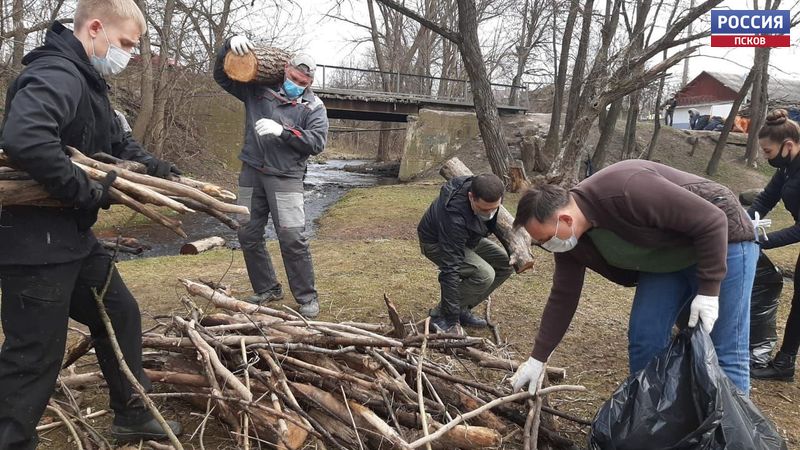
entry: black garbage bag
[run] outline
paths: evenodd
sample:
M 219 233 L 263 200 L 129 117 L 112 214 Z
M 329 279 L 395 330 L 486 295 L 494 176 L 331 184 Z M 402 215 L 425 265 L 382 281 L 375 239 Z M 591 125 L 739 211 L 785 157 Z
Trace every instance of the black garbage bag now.
M 661 449 L 758 450 L 787 449 L 786 444 L 773 425 L 732 383 L 719 366 L 710 336 L 700 328 L 682 330 L 675 338 L 668 349 L 651 361 L 644 369 L 628 378 L 602 407 L 594 419 L 588 447 L 593 450 Z
M 751 366 L 764 366 L 771 358 L 771 354 L 777 342 L 777 333 L 776 324 L 778 308 L 783 285 L 783 275 L 762 250 L 758 260 L 751 298 L 750 319 L 750 358 Z

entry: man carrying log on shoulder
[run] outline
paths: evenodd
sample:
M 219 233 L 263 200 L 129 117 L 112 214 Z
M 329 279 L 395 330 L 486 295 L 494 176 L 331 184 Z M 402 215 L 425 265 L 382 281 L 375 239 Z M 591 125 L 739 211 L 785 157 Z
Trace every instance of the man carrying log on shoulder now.
M 700 325 L 711 336 L 721 368 L 745 396 L 749 393 L 749 341 L 750 299 L 758 253 L 753 224 L 733 193 L 725 186 L 661 164 L 640 160 L 626 160 L 607 167 L 568 190 L 556 185 L 547 185 L 528 190 L 520 200 L 514 225 L 525 227 L 532 239 L 554 255 L 555 264 L 552 287 L 543 314 L 531 356 L 517 371 L 511 381 L 516 391 L 526 388 L 534 394 L 546 361 L 564 336 L 577 309 L 587 267 L 619 285 L 636 286 L 629 322 L 628 343 L 630 373 L 635 374 L 669 345 L 673 325 L 688 312 L 688 327 Z
M 73 146 L 88 155 L 101 152 L 147 164 L 150 174 L 167 177 L 175 167 L 148 154 L 122 130 L 109 101 L 105 77 L 118 74 L 125 68 L 142 33 L 146 31 L 145 18 L 133 0 L 79 0 L 75 11 L 74 32 L 55 21 L 46 34 L 44 45 L 27 54 L 22 62 L 27 66 L 7 90 L 1 145 L 13 167 L 28 173 L 63 207 L 0 206 L 0 278 L 2 294 L 2 326 L 5 339 L 0 350 L 0 449 L 34 449 L 37 443 L 36 426 L 52 394 L 63 361 L 69 317 L 89 327 L 100 366 L 109 389 L 110 405 L 115 413 L 111 433 L 120 442 L 163 438 L 167 435 L 139 398 L 119 367 L 92 291 L 101 291 L 109 276 L 111 280 L 103 300 L 127 365 L 146 390 L 151 386 L 142 368 L 141 321 L 138 305 L 113 265 L 110 255 L 98 242 L 91 230 L 100 208 L 109 207 L 109 187 L 117 175 L 111 171 L 102 183 L 92 180 L 69 160 L 65 146 Z M 176 435 L 181 429 L 176 422 L 169 422 Z
M 490 231 L 496 233 L 497 213 L 503 199 L 504 187 L 502 180 L 492 173 L 483 175 L 454 177 L 444 184 L 437 199 L 430 205 L 418 226 L 418 235 L 422 254 L 437 265 L 440 271 L 441 298 L 439 304 L 430 311 L 431 322 L 437 331 L 462 333 L 461 326 L 474 327 L 487 327 L 487 322 L 471 311 L 512 275 L 513 269 L 509 263 L 509 256 L 503 248 L 487 238 Z
M 225 57 L 229 50 L 241 57 L 255 48 L 245 36 L 235 36 L 226 41 L 218 53 L 214 71 L 215 81 L 225 90 L 243 102 L 245 107 L 245 133 L 244 142 L 239 158 L 242 162 L 242 170 L 239 176 L 239 202 L 250 209 L 250 218 L 239 228 L 238 235 L 244 256 L 249 278 L 255 294 L 245 300 L 251 303 L 259 304 L 282 299 L 284 295 L 265 245 L 265 228 L 271 216 L 277 234 L 290 288 L 303 316 L 314 319 L 319 313 L 318 295 L 315 286 L 315 278 L 305 225 L 303 182 L 308 157 L 321 153 L 325 147 L 328 130 L 327 112 L 322 102 L 310 88 L 316 67 L 311 57 L 303 54 L 296 55 L 286 64 L 284 80 L 280 86 L 238 82 L 230 78 L 224 68 Z

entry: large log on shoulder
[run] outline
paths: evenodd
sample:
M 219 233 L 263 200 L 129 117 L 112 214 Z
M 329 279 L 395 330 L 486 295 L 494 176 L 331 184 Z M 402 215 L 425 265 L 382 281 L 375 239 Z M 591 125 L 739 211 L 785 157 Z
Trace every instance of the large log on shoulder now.
M 521 227 L 517 229 L 513 229 L 513 216 L 501 205 L 497 214 L 497 236 L 511 252 L 510 258 L 512 265 L 517 273 L 521 273 L 533 267 L 534 261 L 531 249 L 531 239 L 525 229 Z M 445 162 L 439 172 L 444 178 L 448 180 L 454 177 L 461 176 L 473 175 L 472 171 L 456 157 L 454 157 Z
M 290 59 L 290 54 L 278 48 L 262 46 L 257 46 L 254 50 L 242 56 L 237 55 L 230 50 L 225 58 L 223 67 L 226 74 L 233 80 L 245 83 L 255 83 L 271 85 L 276 85 L 282 83 L 284 79 L 284 71 L 285 65 Z

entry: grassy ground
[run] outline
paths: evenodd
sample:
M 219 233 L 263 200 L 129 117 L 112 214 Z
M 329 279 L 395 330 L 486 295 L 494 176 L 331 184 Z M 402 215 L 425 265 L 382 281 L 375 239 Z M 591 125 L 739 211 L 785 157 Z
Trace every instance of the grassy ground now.
M 414 232 L 418 218 L 438 192 L 438 185 L 411 185 L 353 190 L 322 219 L 318 238 L 311 243 L 322 307 L 322 319 L 388 321 L 382 299 L 384 292 L 392 298 L 405 318 L 422 319 L 439 298 L 436 268 L 420 255 Z M 617 286 L 594 274 L 589 274 L 580 307 L 565 339 L 551 359 L 551 364 L 567 368 L 569 383 L 584 384 L 589 389 L 585 394 L 559 396 L 553 402 L 558 408 L 589 419 L 627 375 L 626 333 L 632 290 Z M 179 256 L 136 260 L 120 263 L 118 267 L 142 306 L 146 328 L 153 324 L 154 316 L 182 311 L 179 300 L 184 291 L 176 280 L 178 276 L 191 278 L 208 277 L 231 285 L 235 295 L 249 294 L 249 285 L 241 253 L 228 250 L 219 250 L 195 256 Z M 516 359 L 525 359 L 536 333 L 552 275 L 552 260 L 546 253 L 537 251 L 536 270 L 511 278 L 494 296 L 493 314 L 509 346 L 503 350 Z M 753 400 L 788 438 L 790 449 L 800 445 L 800 390 L 796 384 L 754 382 Z M 198 415 L 187 415 L 178 402 L 164 405 L 168 415 L 178 416 L 193 432 L 202 417 Z M 230 442 L 219 438 L 223 434 L 215 423 L 206 432 L 206 448 L 232 448 Z M 478 377 L 488 383 L 503 384 L 508 372 L 478 372 Z M 578 442 L 584 441 L 586 430 L 561 422 L 564 430 Z M 86 403 L 103 408 L 105 392 L 100 390 L 87 393 Z M 783 297 L 779 321 L 779 332 L 783 329 L 791 288 L 787 285 Z M 275 241 L 268 244 L 282 281 L 286 282 Z M 505 201 L 513 213 L 518 196 L 510 195 Z M 64 448 L 59 440 L 45 444 L 41 448 Z M 281 303 L 292 306 L 294 301 L 289 297 Z M 98 422 L 107 427 L 107 419 Z

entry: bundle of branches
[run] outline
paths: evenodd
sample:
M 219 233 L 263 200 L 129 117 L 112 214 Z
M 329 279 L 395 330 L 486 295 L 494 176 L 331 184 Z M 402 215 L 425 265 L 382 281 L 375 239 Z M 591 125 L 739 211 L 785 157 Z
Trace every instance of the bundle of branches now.
M 400 319 L 390 299 L 385 299 L 393 326 L 366 323 L 309 321 L 294 313 L 237 301 L 220 288 L 181 279 L 191 295 L 207 299 L 218 311 L 207 315 L 188 295 L 182 299 L 190 313 L 185 317 L 171 316 L 171 321 L 143 335 L 143 347 L 160 350 L 157 357 L 145 357 L 146 372 L 152 381 L 162 384 L 156 396 L 184 399 L 204 411 L 210 411 L 230 428 L 240 448 L 266 443 L 271 448 L 299 449 L 314 439 L 330 449 L 410 449 L 414 448 L 463 449 L 497 448 L 508 443 L 510 448 L 538 448 L 537 442 L 546 443 L 548 448 L 571 448 L 572 442 L 556 434 L 551 426 L 541 425 L 537 419 L 544 396 L 553 391 L 584 390 L 579 386 L 560 385 L 542 388 L 535 403 L 527 392 L 508 395 L 508 386 L 498 387 L 451 373 L 454 358 L 476 368 L 489 367 L 511 373 L 518 363 L 494 356 L 480 349 L 488 344 L 484 339 L 451 334 L 429 334 Z M 61 377 L 63 387 L 101 381 L 100 372 Z M 70 364 L 89 349 L 84 342 L 69 350 L 66 364 Z M 563 378 L 563 369 L 547 369 L 550 377 Z M 552 414 L 565 415 L 551 408 L 544 408 Z
M 227 214 L 250 214 L 246 207 L 228 203 L 222 200 L 235 200 L 236 196 L 231 192 L 214 185 L 182 176 L 171 176 L 169 180 L 145 175 L 145 165 L 136 162 L 120 160 L 105 154 L 94 154 L 95 158 L 90 158 L 76 149 L 68 147 L 73 164 L 83 170 L 92 180 L 103 180 L 109 171 L 115 171 L 118 175 L 109 192 L 112 202 L 122 204 L 144 215 L 156 223 L 163 225 L 183 237 L 187 237 L 181 226 L 180 220 L 168 217 L 149 205 L 166 207 L 179 213 L 185 213 L 198 211 L 208 214 L 234 230 L 239 228 L 238 222 Z M 45 189 L 23 171 L 16 170 L 2 150 L 0 150 L 0 205 L 28 205 L 62 207 L 66 205 L 51 198 Z

